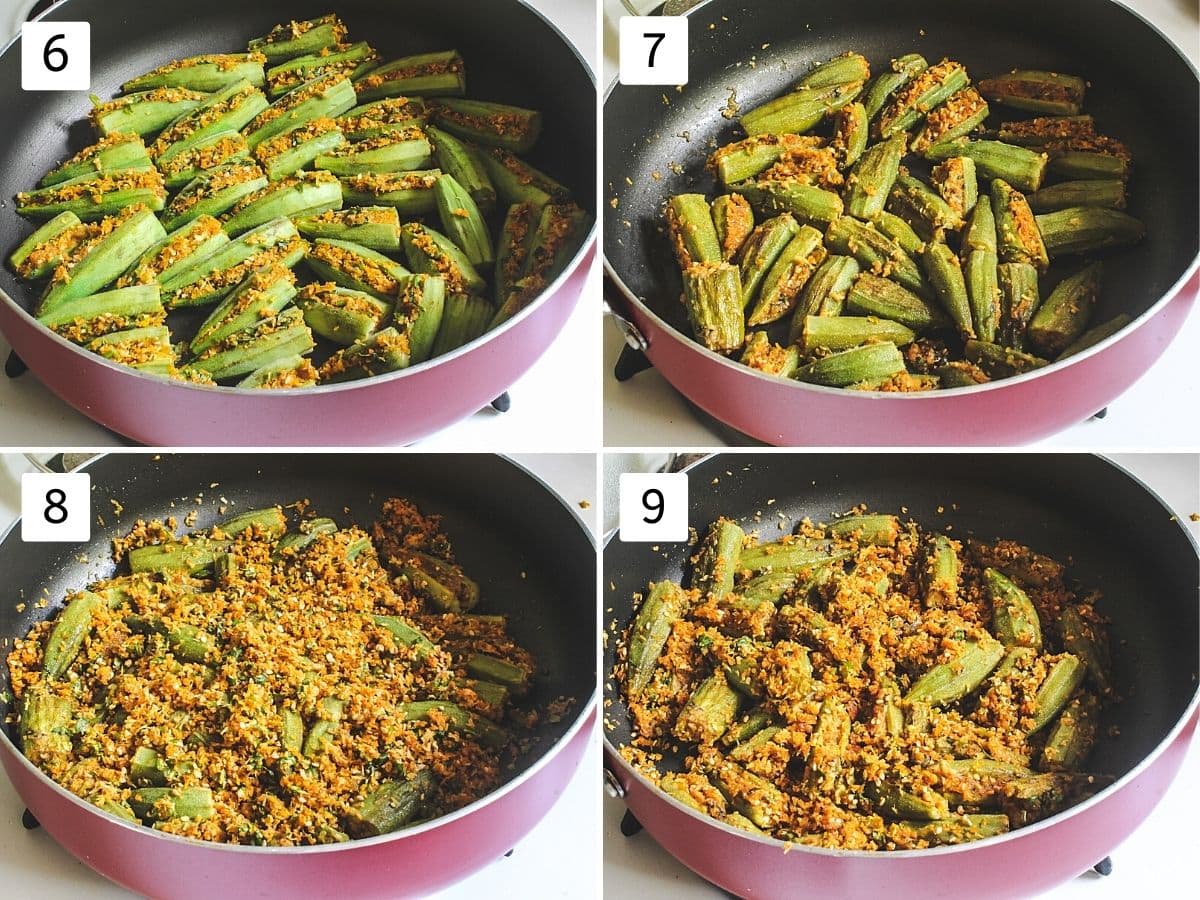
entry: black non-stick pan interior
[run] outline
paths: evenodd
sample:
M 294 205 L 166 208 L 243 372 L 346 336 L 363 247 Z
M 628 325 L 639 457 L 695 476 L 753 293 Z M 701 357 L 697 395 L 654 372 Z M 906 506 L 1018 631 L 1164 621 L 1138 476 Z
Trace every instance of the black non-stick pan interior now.
M 1137 765 L 1178 723 L 1197 690 L 1200 574 L 1196 545 L 1168 508 L 1134 478 L 1103 458 L 1075 455 L 857 455 L 732 454 L 714 456 L 689 469 L 690 525 L 701 533 L 722 514 L 770 539 L 790 529 L 805 515 L 822 522 L 863 502 L 873 511 L 898 514 L 960 538 L 1013 538 L 1057 559 L 1071 561 L 1069 576 L 1104 595 L 1098 607 L 1111 621 L 1115 686 L 1124 699 L 1106 711 L 1104 734 L 1090 762 L 1093 770 L 1121 776 Z M 645 545 L 611 541 L 604 552 L 605 626 L 609 631 L 605 660 L 606 726 L 608 739 L 618 746 L 630 739 L 628 713 L 611 678 L 617 636 L 631 621 L 631 596 L 654 581 L 684 578 L 693 549 L 685 544 Z
M 705 161 L 714 148 L 745 136 L 735 121 L 721 114 L 732 106 L 745 111 L 785 91 L 813 64 L 851 49 L 866 55 L 876 72 L 904 53 L 919 52 L 932 63 L 947 56 L 963 62 L 975 80 L 1019 67 L 1078 73 L 1090 81 L 1084 110 L 1094 115 L 1099 130 L 1125 141 L 1135 158 L 1129 190 L 1129 212 L 1147 222 L 1149 236 L 1136 249 L 1115 251 L 1114 265 L 1108 265 L 1096 322 L 1124 311 L 1136 317 L 1153 305 L 1185 272 L 1198 253 L 1198 85 L 1195 72 L 1163 37 L 1125 8 L 1106 0 L 983 0 L 976 2 L 857 0 L 823 4 L 770 0 L 711 0 L 690 13 L 689 84 L 682 88 L 616 86 L 604 105 L 604 237 L 607 260 L 630 291 L 678 330 L 690 334 L 681 304 L 679 268 L 662 233 L 662 203 L 672 195 L 693 190 L 713 194 L 714 180 L 703 171 Z M 989 126 L 1007 116 L 994 107 Z M 1067 274 L 1069 262 L 1054 266 L 1055 273 Z
M 597 148 L 595 86 L 576 52 L 531 9 L 516 0 L 406 0 L 397 3 L 384 0 L 210 0 L 187 4 L 141 0 L 67 0 L 47 15 L 48 20 L 90 21 L 92 92 L 106 99 L 116 94 L 122 82 L 171 60 L 197 54 L 242 51 L 249 39 L 263 34 L 276 24 L 336 12 L 347 25 L 352 40 L 367 40 L 386 59 L 422 52 L 455 48 L 465 57 L 470 97 L 538 108 L 544 113 L 544 133 L 528 160 L 566 185 L 584 208 L 594 207 Z M 95 141 L 96 135 L 86 116 L 91 105 L 85 92 L 25 92 L 20 89 L 20 41 L 0 58 L 0 92 L 5 120 L 0 137 L 0 248 L 6 256 L 34 228 L 15 213 L 11 201 L 16 192 L 31 189 L 55 164 Z M 31 310 L 37 295 L 5 268 L 0 271 L 0 289 Z
M 65 594 L 112 573 L 111 539 L 127 532 L 137 520 L 175 516 L 181 524 L 188 513 L 197 509 L 196 528 L 204 528 L 240 511 L 308 499 L 315 514 L 370 528 L 384 500 L 395 495 L 413 500 L 423 512 L 440 514 L 458 560 L 482 586 L 479 612 L 509 615 L 513 636 L 537 657 L 539 668 L 528 702 L 540 707 L 561 696 L 577 701 L 562 721 L 541 723 L 537 742 L 524 761 L 532 763 L 573 725 L 595 690 L 595 552 L 590 538 L 572 511 L 547 488 L 516 465 L 489 455 L 177 455 L 120 454 L 107 456 L 91 464 L 93 527 L 88 544 L 23 544 L 15 527 L 0 546 L 0 572 L 4 573 L 6 592 L 0 611 L 0 655 L 6 655 L 15 637 L 23 636 L 34 622 L 57 614 Z M 10 738 L 15 738 L 15 725 L 7 720 L 12 700 L 2 699 L 0 711 Z M 10 698 L 8 666 L 0 665 L 0 695 Z

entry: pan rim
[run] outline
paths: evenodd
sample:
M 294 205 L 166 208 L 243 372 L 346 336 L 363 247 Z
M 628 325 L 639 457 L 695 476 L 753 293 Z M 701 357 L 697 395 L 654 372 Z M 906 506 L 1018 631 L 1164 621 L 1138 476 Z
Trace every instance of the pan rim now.
M 1174 300 L 1200 269 L 1200 245 L 1182 275 L 1165 290 L 1160 298 L 1126 326 L 1098 343 L 1065 359 L 1053 361 L 1048 366 L 1015 376 L 979 385 L 917 392 L 854 391 L 852 396 L 878 400 L 888 399 L 906 402 L 917 402 L 979 394 L 1031 381 L 1044 375 L 1063 371 L 1071 365 L 1101 353 L 1132 334 Z M 609 257 L 606 246 L 604 256 L 605 276 L 611 279 L 625 300 L 643 313 L 668 336 L 697 350 L 710 359 L 728 368 L 736 377 L 748 375 L 769 384 L 790 383 L 794 388 L 829 395 L 847 395 L 847 389 L 810 384 L 792 379 L 781 379 L 741 364 L 709 349 L 685 334 L 659 316 L 629 288 Z M 1200 82 L 1200 70 L 1160 28 L 1136 10 L 1115 0 L 1104 0 L 1107 4 L 1132 17 L 1146 27 L 1184 63 L 1196 80 Z M 620 85 L 619 76 L 610 80 L 603 99 L 602 109 Z M 715 0 L 705 0 L 683 14 L 689 17 L 710 5 Z
M 599 684 L 594 678 L 592 692 L 582 699 L 571 725 L 531 763 L 512 779 L 464 807 L 418 825 L 388 834 L 340 843 L 288 847 L 246 845 L 202 840 L 174 835 L 128 821 L 103 810 L 64 788 L 35 766 L 11 740 L 5 729 L 0 729 L 0 752 L 10 752 L 26 772 L 85 814 L 89 813 L 136 832 L 153 838 L 215 850 L 276 856 L 313 855 L 400 841 L 431 832 L 489 806 L 523 785 L 556 760 L 570 742 L 591 723 L 593 728 L 598 720 Z M 570 503 L 528 467 L 506 454 L 490 454 L 531 479 L 569 513 L 593 550 L 597 549 L 596 538 Z M 82 472 L 97 462 L 110 456 L 124 456 L 145 454 L 104 452 L 95 455 L 73 471 Z M 7 541 L 22 520 L 20 514 L 0 535 L 0 546 Z
M 550 283 L 535 300 L 497 328 L 491 329 L 470 342 L 450 352 L 399 371 L 343 383 L 311 386 L 270 392 L 271 398 L 305 398 L 328 393 L 339 393 L 371 385 L 394 382 L 410 375 L 415 376 L 464 356 L 514 328 L 552 300 L 567 281 L 577 275 L 587 255 L 593 252 L 598 243 L 599 215 L 594 214 L 584 241 L 559 276 Z M 238 397 L 262 397 L 263 392 L 258 389 L 216 385 L 207 386 L 151 374 L 113 362 L 67 340 L 41 323 L 6 291 L 0 288 L 0 301 L 11 308 L 20 320 L 46 334 L 85 361 L 97 363 L 119 376 L 127 376 L 181 388 Z M 571 53 L 591 84 L 594 98 L 598 84 L 596 73 L 578 49 L 550 19 L 526 0 L 509 0 L 537 17 Z M 38 21 L 65 6 L 70 0 L 60 0 L 29 21 Z M 8 53 L 20 39 L 19 32 L 0 48 L 0 58 Z M 595 176 L 598 183 L 600 177 L 599 153 L 597 149 Z M 540 353 L 530 364 L 540 359 Z
M 799 852 L 838 859 L 877 860 L 923 858 L 956 854 L 982 846 L 995 846 L 1056 826 L 1106 800 L 1139 778 L 1179 739 L 1181 733 L 1200 718 L 1200 682 L 1194 682 L 1191 697 L 1175 724 L 1136 765 L 1110 785 L 1085 800 L 1047 818 L 1002 834 L 966 843 L 915 850 L 868 851 L 818 847 L 788 842 L 739 829 L 696 811 L 660 789 L 621 756 L 618 746 L 610 740 L 607 729 L 603 730 L 604 763 L 606 770 L 614 763 L 625 777 L 630 777 L 659 801 L 666 800 L 678 810 L 711 827 L 715 827 L 733 836 L 794 853 Z M 1094 458 L 1131 482 L 1169 515 L 1177 528 L 1185 535 L 1196 557 L 1200 562 L 1200 544 L 1174 511 L 1153 488 L 1122 465 L 1100 453 L 1078 454 Z M 734 454 L 718 452 L 708 454 L 680 470 L 684 474 L 713 459 Z M 604 665 L 603 679 L 606 683 L 611 675 Z M 603 551 L 615 537 L 614 533 L 604 542 Z

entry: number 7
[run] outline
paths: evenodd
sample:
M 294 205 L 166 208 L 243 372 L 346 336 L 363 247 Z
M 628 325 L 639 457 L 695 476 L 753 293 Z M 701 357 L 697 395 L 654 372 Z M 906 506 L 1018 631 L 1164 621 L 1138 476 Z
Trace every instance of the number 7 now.
M 666 33 L 645 33 L 643 36 L 648 39 L 654 38 L 653 44 L 650 50 L 648 66 L 652 68 L 655 66 L 655 59 L 657 50 L 666 36 Z

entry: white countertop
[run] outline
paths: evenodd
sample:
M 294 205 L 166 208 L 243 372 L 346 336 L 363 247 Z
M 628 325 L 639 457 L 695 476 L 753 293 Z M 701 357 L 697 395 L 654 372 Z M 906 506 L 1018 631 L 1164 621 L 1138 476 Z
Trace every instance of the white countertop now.
M 443 900 L 473 900 L 480 897 L 555 897 L 567 900 L 597 900 L 600 896 L 600 793 L 598 787 L 600 764 L 599 742 L 594 740 L 585 752 L 578 770 L 544 820 L 515 846 L 513 856 L 497 861 L 437 896 Z M 21 824 L 23 806 L 7 779 L 0 776 L 0 896 L 7 898 L 37 897 L 48 900 L 128 898 L 133 895 L 107 881 L 68 854 L 41 829 L 26 831 Z M 581 517 L 594 536 L 597 532 L 596 460 L 592 454 L 514 455 L 515 459 L 548 483 Z M 15 521 L 19 511 L 19 473 L 34 470 L 21 455 L 0 453 L 0 535 Z M 580 500 L 590 503 L 586 510 L 579 506 Z
M 1200 446 L 1200 417 L 1183 412 L 1200 408 L 1200 387 L 1196 376 L 1195 353 L 1200 344 L 1200 312 L 1193 312 L 1168 350 L 1141 379 L 1108 407 L 1107 417 L 1078 423 L 1036 445 L 1038 449 L 1096 449 L 1180 448 Z M 608 447 L 721 447 L 735 442 L 738 438 L 690 405 L 655 369 L 645 370 L 622 384 L 611 373 L 625 342 L 611 319 L 606 318 L 603 330 L 604 444 Z M 1125 3 L 1150 21 L 1182 48 L 1195 65 L 1200 61 L 1196 3 L 1192 0 L 1138 0 Z M 617 72 L 615 20 L 626 11 L 618 0 L 604 0 L 604 83 L 605 89 Z M 650 8 L 653 0 L 638 0 L 638 9 Z
M 575 310 L 550 348 L 508 391 L 512 407 L 503 415 L 487 408 L 415 444 L 420 449 L 535 451 L 580 451 L 594 449 L 602 440 L 596 408 L 602 372 L 595 300 L 600 295 L 600 267 L 598 262 L 592 269 Z M 94 423 L 50 392 L 29 372 L 14 380 L 0 374 L 0 446 L 37 447 L 110 447 L 129 443 Z M 598 68 L 596 17 L 593 0 L 525 0 L 554 23 L 580 51 L 595 72 Z M 0 0 L 0 29 L 8 25 L 17 6 L 30 5 L 29 0 Z M 0 363 L 7 359 L 11 348 L 0 334 Z
M 1190 865 L 1196 854 L 1195 806 L 1200 794 L 1200 742 L 1193 742 L 1179 775 L 1164 799 L 1133 835 L 1112 852 L 1113 873 L 1106 878 L 1088 872 L 1043 895 L 1046 900 L 1123 900 L 1135 896 L 1165 900 L 1194 896 L 1195 880 Z M 645 831 L 626 839 L 618 829 L 626 808 L 620 800 L 604 798 L 604 859 L 605 897 L 614 898 L 653 896 L 665 900 L 697 900 L 729 896 L 704 880 L 671 857 Z M 1190 454 L 1161 455 L 1113 455 L 1112 459 L 1148 484 L 1188 525 L 1194 535 L 1200 535 L 1200 523 L 1191 522 L 1187 516 L 1200 510 L 1200 457 Z

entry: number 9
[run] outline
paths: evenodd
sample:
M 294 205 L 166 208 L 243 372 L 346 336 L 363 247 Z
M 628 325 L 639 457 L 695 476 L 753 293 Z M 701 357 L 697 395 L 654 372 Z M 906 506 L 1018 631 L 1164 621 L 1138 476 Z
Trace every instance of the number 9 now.
M 659 523 L 663 518 L 665 511 L 665 506 L 664 497 L 661 491 L 656 488 L 652 488 L 645 491 L 642 498 L 642 504 L 645 509 L 657 515 L 643 517 L 643 521 L 651 525 Z

